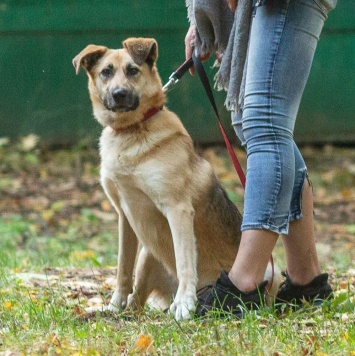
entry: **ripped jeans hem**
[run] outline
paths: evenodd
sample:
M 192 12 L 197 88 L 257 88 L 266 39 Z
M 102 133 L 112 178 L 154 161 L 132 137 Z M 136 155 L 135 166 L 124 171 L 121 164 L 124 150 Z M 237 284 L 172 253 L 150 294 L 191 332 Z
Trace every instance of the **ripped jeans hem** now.
M 250 230 L 266 230 L 274 232 L 279 235 L 287 235 L 289 231 L 289 225 L 288 223 L 280 227 L 269 224 L 256 224 L 242 225 L 241 230 L 241 231 Z

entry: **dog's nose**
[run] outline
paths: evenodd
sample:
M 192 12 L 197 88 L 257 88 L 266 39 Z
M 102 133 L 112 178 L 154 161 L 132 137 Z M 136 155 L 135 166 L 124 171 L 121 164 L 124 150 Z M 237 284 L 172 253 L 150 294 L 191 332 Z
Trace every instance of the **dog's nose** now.
M 128 95 L 128 90 L 123 88 L 115 88 L 114 90 L 113 88 L 112 95 L 113 99 L 117 102 L 119 102 L 125 99 Z

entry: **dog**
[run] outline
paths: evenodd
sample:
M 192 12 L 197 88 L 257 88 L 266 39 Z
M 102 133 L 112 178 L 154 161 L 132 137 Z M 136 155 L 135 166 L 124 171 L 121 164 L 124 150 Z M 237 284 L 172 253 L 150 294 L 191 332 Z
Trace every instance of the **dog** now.
M 216 281 L 222 269 L 229 271 L 236 257 L 241 236 L 240 228 L 242 217 L 221 186 L 210 164 L 195 152 L 192 140 L 178 117 L 165 106 L 166 98 L 156 66 L 159 46 L 153 38 L 130 38 L 124 41 L 122 49 L 109 49 L 103 46 L 89 45 L 72 60 L 77 75 L 81 67 L 85 68 L 89 82 L 88 87 L 95 117 L 103 127 L 100 144 L 101 168 L 100 172 L 102 188 L 118 214 L 119 229 L 117 284 L 107 309 L 113 311 L 128 309 L 137 311 L 142 309 L 153 292 L 171 304 L 169 310 L 177 320 L 188 319 L 193 315 L 197 299 L 197 290 Z M 277 286 L 275 281 L 270 293 L 275 295 Z M 270 270 L 266 278 L 271 279 Z

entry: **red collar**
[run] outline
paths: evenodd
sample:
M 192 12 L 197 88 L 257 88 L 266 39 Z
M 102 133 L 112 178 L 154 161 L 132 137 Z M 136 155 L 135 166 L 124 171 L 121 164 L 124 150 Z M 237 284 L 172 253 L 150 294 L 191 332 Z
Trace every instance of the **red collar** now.
M 157 113 L 162 110 L 162 107 L 158 108 L 153 108 L 155 107 L 151 108 L 146 112 L 144 113 L 143 117 L 144 118 L 140 121 L 143 122 L 149 119 Z
M 150 108 L 147 112 L 145 112 L 141 121 L 133 124 L 129 126 L 119 129 L 112 129 L 116 132 L 119 132 L 124 131 L 127 129 L 131 128 L 137 125 L 142 122 L 144 122 L 151 118 L 152 117 L 164 108 L 162 107 L 158 108 L 152 107 L 154 108 Z

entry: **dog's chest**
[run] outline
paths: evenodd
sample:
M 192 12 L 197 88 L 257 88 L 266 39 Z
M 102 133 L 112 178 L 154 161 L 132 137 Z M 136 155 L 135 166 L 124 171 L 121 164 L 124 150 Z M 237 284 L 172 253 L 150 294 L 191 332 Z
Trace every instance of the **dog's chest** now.
M 163 212 L 164 200 L 166 195 L 163 191 L 164 187 L 161 183 L 161 176 L 163 169 L 161 169 L 154 159 L 146 159 L 142 160 L 142 157 L 136 157 L 137 150 L 134 148 L 130 150 L 119 151 L 116 146 L 107 146 L 101 145 L 101 180 L 106 192 L 119 207 L 127 218 L 136 235 L 142 244 L 150 250 L 156 250 L 158 245 L 167 250 L 172 249 L 170 234 L 170 230 Z M 114 183 L 109 185 L 105 183 L 107 179 Z M 116 191 L 119 199 L 115 200 Z
M 159 205 L 159 200 L 158 196 L 161 195 L 161 190 L 164 188 L 161 183 L 161 176 L 164 176 L 165 167 L 159 164 L 154 156 L 149 154 L 151 147 L 146 143 L 139 142 L 139 144 L 123 142 L 116 139 L 106 139 L 101 141 L 100 149 L 101 161 L 101 180 L 109 179 L 113 181 L 119 193 L 121 201 L 129 206 L 131 201 L 135 206 L 139 201 L 141 202 L 146 199 L 151 200 L 157 205 Z
M 137 147 L 137 145 L 132 145 L 124 147 L 125 146 L 116 140 L 111 139 L 107 141 L 102 141 L 101 146 L 100 152 L 101 158 L 101 165 L 107 172 L 112 172 L 116 175 L 129 175 L 133 174 L 136 169 L 141 153 L 144 148 Z
M 164 140 L 169 134 L 164 135 L 151 132 L 147 134 L 140 132 L 130 135 L 124 135 L 116 137 L 111 135 L 109 130 L 105 128 L 100 140 L 100 147 L 101 165 L 107 170 L 113 172 L 117 175 L 134 175 L 140 167 L 153 158 L 152 151 L 155 151 L 160 142 Z

